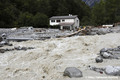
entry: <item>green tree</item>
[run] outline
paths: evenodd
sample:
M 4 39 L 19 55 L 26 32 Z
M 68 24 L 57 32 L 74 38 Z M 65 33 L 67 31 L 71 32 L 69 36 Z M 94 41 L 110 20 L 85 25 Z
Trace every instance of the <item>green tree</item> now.
M 51 0 L 41 0 L 37 1 L 37 8 L 36 6 L 37 12 L 45 14 L 48 16 L 50 16 L 51 9 L 50 2 L 49 1 Z
M 36 27 L 48 27 L 48 21 L 49 21 L 47 16 L 45 14 L 41 13 L 37 13 L 33 18 L 33 26 Z
M 119 14 L 120 10 L 119 12 L 120 8 L 120 1 L 118 0 L 106 0 L 106 7 L 105 5 L 107 14 L 106 17 L 107 15 L 107 23 L 113 23 L 119 20 L 120 20 L 118 17 L 120 16 L 120 12 Z
M 21 12 L 19 16 L 18 21 L 17 21 L 19 26 L 29 26 L 33 25 L 32 19 L 33 21 L 33 15 L 31 13 L 27 12 L 23 13 Z
M 96 3 L 96 4 L 92 9 L 92 24 L 97 25 L 101 25 L 106 23 L 106 13 L 105 4 L 104 0 L 101 0 L 100 3 Z
M 14 22 L 17 18 L 17 15 L 19 15 L 19 10 L 13 5 L 9 2 L 7 1 L 1 1 L 0 4 L 0 27 L 13 27 L 14 26 Z
M 67 6 L 68 4 L 67 5 L 66 0 L 60 0 L 58 4 L 59 7 L 58 7 L 56 11 L 58 12 L 55 14 L 60 15 L 68 15 L 69 14 L 69 10 Z

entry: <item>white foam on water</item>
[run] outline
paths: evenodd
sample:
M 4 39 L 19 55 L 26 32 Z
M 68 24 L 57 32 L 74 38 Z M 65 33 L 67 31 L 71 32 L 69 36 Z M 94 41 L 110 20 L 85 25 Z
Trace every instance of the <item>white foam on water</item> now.
M 94 76 L 92 75 L 101 76 L 107 76 L 103 74 L 104 75 L 97 74 L 88 70 L 87 71 L 87 66 L 90 65 L 102 66 L 105 65 L 105 66 L 109 64 L 114 65 L 118 65 L 118 63 L 119 62 L 115 61 L 117 63 L 111 63 L 111 61 L 104 61 L 104 62 L 100 64 L 96 64 L 95 62 L 95 58 L 99 52 L 101 48 L 113 48 L 119 46 L 120 46 L 120 33 L 114 33 L 112 34 L 101 35 L 89 36 L 79 36 L 67 38 L 63 38 L 53 39 L 42 41 L 35 41 L 17 42 L 13 42 L 11 43 L 15 46 L 19 46 L 21 45 L 25 47 L 35 47 L 35 49 L 33 49 L 25 51 L 15 51 L 7 52 L 3 54 L 0 54 L 0 80 L 55 80 L 60 79 L 64 80 L 65 79 L 69 79 L 68 77 L 64 77 L 63 74 L 64 71 L 66 67 L 76 67 L 82 70 L 83 74 L 83 78 L 81 78 L 81 80 L 86 79 L 85 76 Z

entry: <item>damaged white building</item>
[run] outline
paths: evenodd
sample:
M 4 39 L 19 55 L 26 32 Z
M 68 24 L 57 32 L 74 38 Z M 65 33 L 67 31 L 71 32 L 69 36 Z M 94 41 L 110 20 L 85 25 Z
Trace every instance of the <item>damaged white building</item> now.
M 80 28 L 79 27 L 80 22 L 78 17 L 76 16 L 78 15 L 70 15 L 70 14 L 67 16 L 54 16 L 50 18 L 50 25 L 53 26 L 60 26 L 60 29 L 66 29 L 75 30 L 76 28 Z

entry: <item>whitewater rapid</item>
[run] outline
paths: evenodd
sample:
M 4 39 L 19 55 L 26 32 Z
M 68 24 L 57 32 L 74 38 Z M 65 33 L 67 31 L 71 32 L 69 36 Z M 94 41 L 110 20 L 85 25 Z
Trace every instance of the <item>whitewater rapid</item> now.
M 0 54 L 0 80 L 62 80 L 67 79 L 69 80 L 69 77 L 65 77 L 64 78 L 63 73 L 66 67 L 76 67 L 80 69 L 83 73 L 83 78 L 81 78 L 81 80 L 85 80 L 87 76 L 107 76 L 104 74 L 102 75 L 88 70 L 87 67 L 88 65 L 92 65 L 102 67 L 109 65 L 119 65 L 119 62 L 120 60 L 112 60 L 113 62 L 112 64 L 111 61 L 105 60 L 105 62 L 98 64 L 95 63 L 95 59 L 101 48 L 113 48 L 119 46 L 120 46 L 120 33 L 112 33 L 110 34 L 103 35 L 87 36 L 79 36 L 64 38 L 51 39 L 43 41 L 33 40 L 34 41 L 18 42 L 10 42 L 15 46 L 10 47 L 5 46 L 5 47 L 2 48 L 13 48 L 16 46 L 32 47 L 36 48 L 35 49 L 24 51 L 10 51 L 3 54 Z

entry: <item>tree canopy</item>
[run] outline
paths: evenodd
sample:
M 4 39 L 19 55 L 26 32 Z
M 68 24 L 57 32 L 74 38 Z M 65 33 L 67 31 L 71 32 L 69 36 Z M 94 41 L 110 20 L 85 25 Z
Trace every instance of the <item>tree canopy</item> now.
M 91 13 L 92 11 L 92 16 L 91 20 L 92 18 L 92 23 L 95 25 L 110 24 L 112 24 L 120 21 L 120 7 L 119 3 L 120 5 L 120 0 L 101 0 L 100 3 L 98 3 L 93 7 Z
M 82 0 L 0 0 L 0 27 L 4 28 L 7 27 L 15 27 L 26 26 L 43 27 L 48 27 L 49 25 L 49 23 L 48 22 L 50 17 L 55 16 L 61 16 L 70 14 L 74 15 L 78 15 L 79 18 L 81 22 L 81 25 L 96 25 L 109 24 L 120 21 L 120 1 L 118 0 L 101 0 L 100 3 L 96 3 L 96 5 L 95 6 L 91 8 L 85 4 Z

